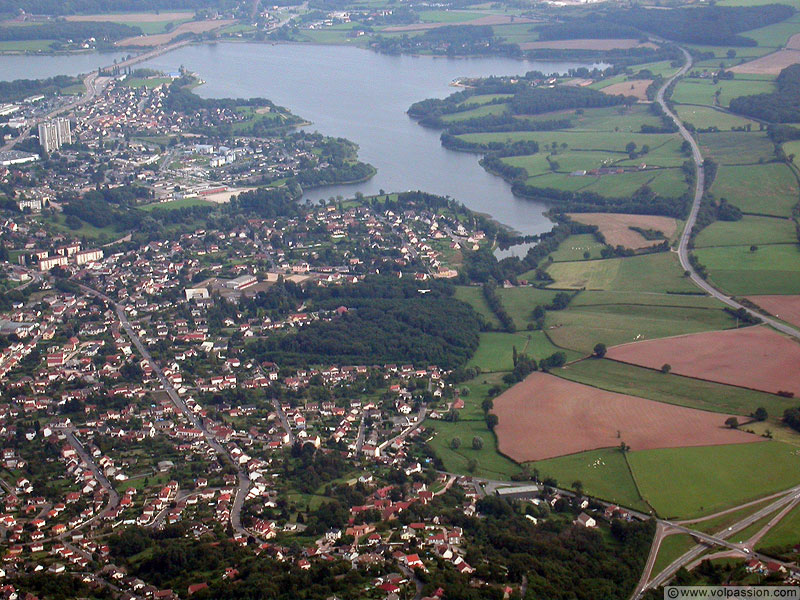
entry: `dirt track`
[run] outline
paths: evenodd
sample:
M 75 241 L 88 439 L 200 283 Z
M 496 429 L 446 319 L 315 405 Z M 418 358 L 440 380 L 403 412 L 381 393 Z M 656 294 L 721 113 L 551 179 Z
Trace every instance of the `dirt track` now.
M 800 345 L 766 326 L 757 326 L 723 331 L 699 333 L 664 339 L 636 342 L 614 347 L 608 350 L 607 357 L 615 360 L 657 369 L 666 364 L 670 364 L 673 373 L 774 393 L 783 390 L 800 396 Z
M 634 450 L 675 447 L 757 442 L 760 437 L 724 427 L 724 422 L 730 415 L 706 412 L 606 391 L 561 379 L 552 375 L 536 372 L 495 399 L 493 412 L 498 416 L 499 422 L 495 429 L 501 452 L 520 462 L 540 460 L 594 449 L 617 446 L 623 441 Z

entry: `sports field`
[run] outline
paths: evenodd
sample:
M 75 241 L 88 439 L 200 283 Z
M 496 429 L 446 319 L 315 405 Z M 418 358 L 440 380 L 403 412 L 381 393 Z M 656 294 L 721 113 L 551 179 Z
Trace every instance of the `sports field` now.
M 749 443 L 764 439 L 723 425 L 727 415 L 702 411 L 615 393 L 561 379 L 551 374 L 535 372 L 496 398 L 493 411 L 500 420 L 495 428 L 500 452 L 519 462 L 534 461 L 601 448 L 617 447 L 623 441 L 634 450 L 706 445 Z
M 670 364 L 673 372 L 687 376 L 774 393 L 787 390 L 800 397 L 800 344 L 764 325 L 731 330 L 692 334 L 657 340 L 638 342 L 610 348 L 607 354 L 608 358 L 659 370 L 663 364 Z
M 772 441 L 759 443 L 687 448 L 673 448 L 630 452 L 627 457 L 640 491 L 645 499 L 653 506 L 662 518 L 676 517 L 691 518 L 714 513 L 791 487 L 800 482 L 800 450 L 795 446 Z

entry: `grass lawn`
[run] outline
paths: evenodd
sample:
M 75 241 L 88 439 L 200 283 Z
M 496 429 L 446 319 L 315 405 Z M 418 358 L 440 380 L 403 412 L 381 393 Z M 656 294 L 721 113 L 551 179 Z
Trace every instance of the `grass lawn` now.
M 707 157 L 711 158 L 721 165 L 757 164 L 759 160 L 768 161 L 772 160 L 774 156 L 774 146 L 764 132 L 755 131 L 753 132 L 724 132 L 700 134 L 700 144 L 702 153 Z
M 155 77 L 153 78 L 126 78 L 123 83 L 123 85 L 134 88 L 144 87 L 150 89 L 152 89 L 164 84 L 168 84 L 172 81 L 171 78 L 163 77 Z
M 786 409 L 797 406 L 797 400 L 747 389 L 690 378 L 674 374 L 665 375 L 657 371 L 609 360 L 586 359 L 554 372 L 557 376 L 610 391 L 627 394 L 661 402 L 716 412 L 749 415 L 759 407 L 764 407 L 773 417 L 780 417 Z
M 530 356 L 540 360 L 562 350 L 551 342 L 543 331 L 526 331 L 517 333 L 483 332 L 479 334 L 480 342 L 478 349 L 467 366 L 479 366 L 482 371 L 495 372 L 505 372 L 513 370 L 513 348 L 516 347 L 518 352 L 524 352 Z M 574 359 L 579 356 L 573 352 L 566 352 L 568 359 Z
M 460 102 L 459 106 L 473 105 L 475 104 L 482 105 L 500 99 L 509 99 L 513 97 L 513 94 L 483 94 L 472 96 Z
M 82 222 L 82 226 L 78 229 L 74 230 L 68 227 L 65 222 L 65 218 L 63 214 L 58 214 L 51 217 L 41 218 L 42 222 L 47 223 L 55 229 L 79 237 L 84 237 L 99 242 L 106 242 L 117 238 L 124 234 L 117 231 L 113 224 L 103 228 L 98 228 L 88 223 Z
M 781 218 L 761 217 L 745 215 L 740 221 L 717 221 L 704 229 L 696 238 L 695 247 L 749 245 L 790 244 L 797 241 L 797 235 L 793 221 Z
M 629 453 L 628 459 L 642 495 L 662 517 L 695 517 L 709 514 L 759 498 L 765 495 L 787 489 L 800 482 L 800 452 L 796 447 L 777 442 L 769 442 L 701 447 L 648 450 Z
M 56 40 L 20 40 L 18 41 L 4 41 L 0 42 L 0 53 L 7 52 L 46 52 L 51 50 L 51 44 Z
M 143 211 L 164 210 L 179 209 L 181 208 L 197 206 L 211 206 L 214 204 L 200 198 L 183 198 L 177 200 L 153 203 L 140 207 Z
M 590 261 L 553 263 L 546 269 L 555 282 L 550 287 L 568 289 L 580 289 L 655 292 L 693 292 L 697 290 L 689 280 L 684 277 L 676 256 L 672 253 L 662 252 L 638 256 Z
M 576 234 L 569 237 L 560 244 L 557 250 L 550 255 L 555 262 L 564 262 L 571 261 L 586 260 L 584 254 L 588 251 L 590 259 L 598 259 L 604 245 L 597 241 L 593 234 Z
M 696 254 L 701 263 L 707 267 L 712 281 L 725 290 L 734 295 L 775 294 L 800 294 L 800 250 L 796 244 L 777 244 L 758 247 L 757 251 L 751 252 L 749 246 L 732 246 L 697 249 Z
M 478 463 L 474 475 L 495 479 L 509 479 L 511 475 L 520 471 L 520 466 L 497 452 L 495 436 L 487 427 L 482 417 L 480 420 L 461 420 L 455 423 L 430 420 L 425 424 L 436 432 L 429 444 L 441 459 L 447 471 L 467 474 L 470 459 L 474 459 Z M 483 441 L 483 447 L 479 450 L 473 450 L 472 441 L 474 437 L 480 437 Z M 451 441 L 457 437 L 462 441 L 459 448 L 455 450 L 451 448 Z
M 560 487 L 569 489 L 576 480 L 581 482 L 587 494 L 641 511 L 648 512 L 648 508 L 641 498 L 629 470 L 624 457 L 618 449 L 600 449 L 529 463 L 531 467 L 538 469 L 541 478 L 552 477 L 556 479 Z
M 664 538 L 659 548 L 658 554 L 654 563 L 652 574 L 654 576 L 661 572 L 674 561 L 697 544 L 688 534 L 674 534 Z
M 502 304 L 508 313 L 512 318 L 517 328 L 523 331 L 531 319 L 531 313 L 537 305 L 545 306 L 551 302 L 557 293 L 552 290 L 542 289 L 531 287 L 517 287 L 515 288 L 498 288 L 497 292 Z
M 735 321 L 727 312 L 717 309 L 661 306 L 648 306 L 619 304 L 569 308 L 565 310 L 548 312 L 545 321 L 546 331 L 557 345 L 589 354 L 598 342 L 611 346 L 637 341 L 667 337 L 682 334 L 731 328 L 735 326 Z
M 800 543 L 800 506 L 793 509 L 766 534 L 757 545 L 757 550 L 762 550 L 768 548 L 780 548 L 793 546 Z
M 798 183 L 789 166 L 779 163 L 731 167 L 720 167 L 710 191 L 718 198 L 725 198 L 746 213 L 751 213 L 787 217 L 792 216 L 792 209 L 798 204 Z
M 731 525 L 734 524 L 759 510 L 774 500 L 765 500 L 754 505 L 725 514 L 721 516 L 688 525 L 691 528 L 709 534 L 716 534 L 721 532 Z
M 481 315 L 491 326 L 499 328 L 501 324 L 490 308 L 483 294 L 481 286 L 456 286 L 455 297 L 458 299 L 471 305 L 475 311 Z
M 445 123 L 452 123 L 485 116 L 490 115 L 503 115 L 508 109 L 508 104 L 485 104 L 475 108 L 442 116 L 442 121 Z

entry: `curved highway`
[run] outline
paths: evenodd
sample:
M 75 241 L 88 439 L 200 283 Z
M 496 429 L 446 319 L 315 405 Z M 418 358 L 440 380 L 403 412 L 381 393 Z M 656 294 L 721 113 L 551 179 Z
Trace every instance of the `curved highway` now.
M 685 127 L 680 119 L 669 108 L 664 98 L 666 89 L 675 81 L 685 75 L 693 65 L 692 58 L 688 51 L 680 47 L 686 59 L 685 65 L 659 89 L 656 96 L 656 101 L 677 126 L 680 134 L 691 146 L 692 156 L 696 170 L 696 181 L 695 192 L 692 207 L 679 243 L 678 253 L 681 266 L 689 272 L 691 280 L 706 293 L 729 306 L 736 309 L 742 309 L 779 331 L 800 340 L 800 330 L 746 307 L 713 286 L 698 274 L 689 260 L 689 242 L 692 230 L 695 224 L 704 192 L 705 176 L 703 165 L 703 158 L 696 140 Z

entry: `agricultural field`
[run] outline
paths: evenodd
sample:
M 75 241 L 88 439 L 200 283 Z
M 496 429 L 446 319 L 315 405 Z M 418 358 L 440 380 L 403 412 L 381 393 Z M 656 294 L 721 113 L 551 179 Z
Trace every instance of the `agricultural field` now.
M 511 288 L 498 288 L 496 292 L 500 299 L 504 307 L 511 317 L 518 329 L 524 329 L 527 324 L 531 321 L 531 313 L 538 304 L 544 306 L 551 303 L 557 292 L 550 290 L 542 289 L 531 287 L 515 287 Z
M 676 257 L 671 253 L 662 252 L 638 256 L 589 261 L 554 263 L 546 269 L 555 282 L 548 287 L 562 289 L 573 289 L 685 293 L 695 293 L 698 289 L 686 279 Z
M 762 162 L 768 162 L 774 158 L 774 147 L 771 141 L 764 132 L 755 131 L 753 132 L 729 132 L 707 133 L 699 135 L 699 143 L 704 156 L 712 159 L 721 165 L 756 165 Z
M 649 340 L 681 334 L 723 329 L 735 326 L 735 320 L 720 309 L 612 304 L 595 306 L 571 307 L 565 310 L 548 312 L 545 319 L 545 329 L 555 344 L 589 354 L 599 341 L 609 346 L 645 340 Z
M 497 452 L 493 433 L 487 429 L 485 422 L 482 418 L 478 420 L 460 420 L 454 423 L 440 420 L 436 421 L 426 421 L 426 425 L 434 430 L 435 434 L 429 443 L 436 454 L 442 460 L 447 471 L 464 473 L 468 472 L 469 463 L 471 459 L 476 461 L 477 467 L 473 474 L 494 479 L 508 479 L 512 475 L 519 472 L 520 468 L 516 463 Z M 480 437 L 483 441 L 483 447 L 479 450 L 473 450 L 472 441 L 474 437 Z M 462 441 L 458 449 L 451 448 L 452 439 L 457 437 Z
M 777 523 L 760 541 L 757 545 L 759 552 L 769 548 L 790 548 L 800 543 L 800 507 L 796 506 Z
M 659 370 L 663 364 L 670 364 L 673 372 L 682 375 L 774 393 L 785 391 L 800 396 L 800 380 L 796 377 L 800 369 L 800 345 L 764 325 L 730 330 L 678 336 L 660 340 L 643 341 L 610 348 L 607 355 L 611 359 Z
M 679 117 L 687 125 L 692 124 L 695 128 L 702 129 L 715 127 L 721 131 L 729 131 L 735 128 L 749 127 L 752 129 L 758 129 L 758 122 L 718 110 L 708 106 L 682 105 L 678 105 L 675 110 Z
M 616 448 L 605 448 L 528 463 L 529 467 L 538 471 L 540 479 L 554 478 L 561 488 L 572 488 L 574 482 L 579 481 L 586 493 L 595 497 L 645 512 L 649 510 L 646 504 L 642 501 L 625 460 L 625 456 Z
M 760 407 L 764 407 L 773 418 L 769 426 L 775 428 L 775 421 L 781 417 L 786 409 L 796 407 L 797 400 L 781 397 L 773 394 L 686 377 L 674 373 L 664 374 L 656 370 L 610 360 L 587 359 L 571 364 L 555 373 L 560 377 L 611 391 L 702 410 L 748 416 Z
M 475 311 L 483 317 L 489 325 L 496 328 L 500 328 L 501 324 L 490 308 L 483 294 L 481 286 L 457 286 L 455 289 L 455 298 L 471 305 Z
M 566 262 L 600 258 L 602 249 L 606 246 L 597 240 L 593 234 L 576 234 L 570 236 L 560 244 L 556 251 L 550 254 L 553 261 L 558 262 Z M 588 253 L 588 258 L 585 254 Z
M 483 372 L 507 372 L 513 370 L 513 351 L 514 347 L 520 352 L 524 352 L 538 360 L 549 356 L 561 349 L 553 345 L 542 331 L 528 331 L 515 333 L 491 332 L 483 332 L 479 334 L 480 340 L 479 347 L 469 362 L 468 366 L 479 366 Z
M 535 461 L 602 448 L 613 448 L 624 442 L 634 450 L 727 444 L 747 444 L 764 438 L 723 426 L 726 416 L 615 393 L 576 383 L 543 372 L 536 372 L 494 399 L 493 411 L 500 421 L 495 428 L 499 451 L 518 462 Z
M 725 246 L 783 244 L 790 244 L 798 240 L 794 222 L 788 219 L 752 216 L 746 215 L 739 221 L 716 221 L 701 231 L 695 242 L 695 247 L 700 248 L 704 247 Z
M 747 299 L 781 320 L 785 321 L 794 325 L 800 327 L 800 296 L 796 295 L 765 295 L 763 296 L 749 296 Z
M 442 116 L 442 121 L 445 123 L 452 123 L 490 115 L 503 115 L 508 109 L 507 104 L 482 104 L 482 105 L 472 109 Z
M 711 514 L 791 487 L 800 482 L 800 449 L 794 446 L 772 441 L 756 443 L 685 448 L 672 448 L 629 452 L 627 457 L 642 496 L 653 506 L 659 515 L 665 518 L 673 517 L 692 518 Z M 770 465 L 770 469 L 764 469 L 764 465 Z
M 710 278 L 714 283 L 731 294 L 743 295 L 800 294 L 800 249 L 797 244 L 776 244 L 772 245 L 758 246 L 754 252 L 750 246 L 729 246 L 697 249 L 696 254 L 700 262 L 708 269 Z
M 687 78 L 683 79 L 676 85 L 671 99 L 676 103 L 727 107 L 732 99 L 740 96 L 775 92 L 775 85 L 772 81 L 744 78 L 747 76 L 740 76 L 733 80 L 719 80 L 715 85 L 712 79 Z M 716 94 L 719 90 L 718 103 Z
M 457 136 L 465 141 L 483 143 L 498 142 L 503 143 L 508 142 L 536 140 L 542 147 L 551 146 L 554 142 L 558 148 L 563 144 L 572 149 L 593 150 L 623 153 L 628 143 L 633 141 L 639 148 L 645 145 L 654 148 L 673 139 L 677 139 L 677 134 L 646 134 L 631 132 L 597 131 L 579 131 L 567 130 L 565 131 L 551 131 L 539 132 L 525 131 L 481 133 L 471 133 Z
M 574 221 L 590 225 L 596 225 L 610 246 L 614 247 L 621 246 L 635 250 L 659 244 L 665 239 L 670 240 L 676 234 L 678 222 L 675 218 L 658 216 L 609 213 L 573 213 L 567 215 Z M 663 233 L 663 238 L 649 240 L 631 227 Z
M 693 294 L 687 293 L 672 294 L 668 293 L 612 291 L 579 291 L 569 305 L 573 308 L 584 306 L 611 305 L 623 304 L 630 305 L 653 306 L 687 307 L 694 308 L 723 308 L 723 304 L 711 297 L 698 293 Z
M 785 217 L 791 217 L 793 208 L 798 204 L 798 184 L 797 179 L 789 167 L 781 163 L 771 163 L 761 165 L 735 166 L 720 166 L 710 191 L 718 198 L 726 199 L 745 213 Z M 706 140 L 709 136 L 705 135 L 701 139 Z M 732 135 L 749 135 L 747 134 L 728 134 Z

